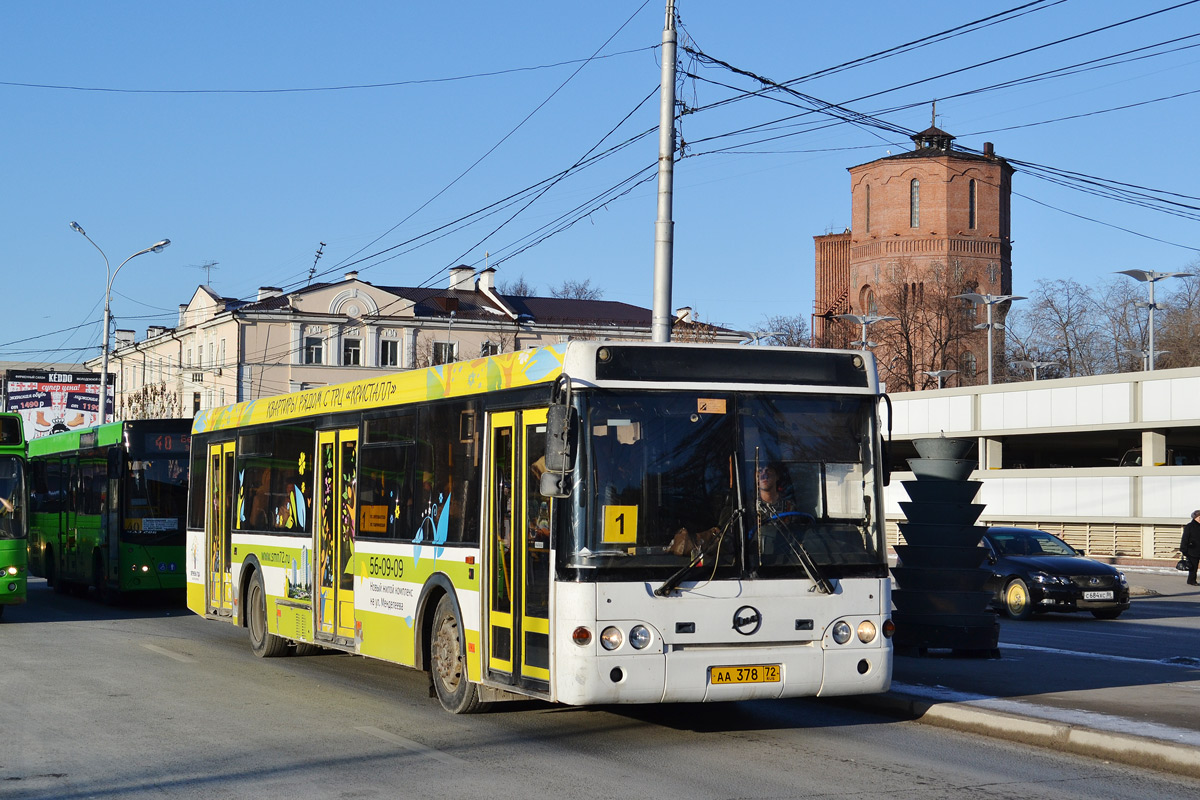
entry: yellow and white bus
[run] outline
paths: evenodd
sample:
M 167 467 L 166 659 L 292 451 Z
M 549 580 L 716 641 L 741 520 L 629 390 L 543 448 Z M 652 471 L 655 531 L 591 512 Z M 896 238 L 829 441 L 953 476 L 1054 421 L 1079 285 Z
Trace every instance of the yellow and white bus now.
M 877 410 L 881 395 L 870 353 L 707 345 L 575 341 L 252 401 L 202 413 L 194 419 L 187 547 L 188 606 L 197 613 L 247 628 L 253 652 L 267 657 L 331 648 L 429 671 L 438 700 L 449 712 L 466 713 L 504 699 L 535 698 L 566 704 L 692 702 L 881 692 L 890 687 L 892 663 L 890 594 L 881 504 L 885 475 Z

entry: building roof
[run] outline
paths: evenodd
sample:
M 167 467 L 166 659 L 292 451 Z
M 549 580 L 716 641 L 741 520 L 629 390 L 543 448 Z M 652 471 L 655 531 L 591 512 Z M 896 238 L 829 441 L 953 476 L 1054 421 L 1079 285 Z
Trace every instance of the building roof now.
M 954 148 L 952 144 L 955 136 L 935 126 L 910 136 L 916 147 L 912 150 L 886 156 L 857 166 L 885 161 L 931 158 L 941 156 L 947 156 L 957 160 L 1007 164 L 1006 160 L 990 152 L 990 144 L 985 145 L 985 153 L 977 154 Z
M 644 327 L 651 325 L 652 313 L 649 309 L 617 301 L 510 295 L 493 292 L 517 315 L 539 323 L 563 325 L 603 325 Z M 380 290 L 403 298 L 413 303 L 413 314 L 418 318 L 447 318 L 453 311 L 456 319 L 497 321 L 510 318 L 507 310 L 501 308 L 486 294 L 476 289 L 465 290 L 433 287 L 375 286 Z M 289 293 L 252 301 L 229 301 L 228 309 L 244 312 L 263 312 L 284 311 L 290 308 Z M 290 293 L 291 295 L 307 293 L 335 285 L 330 283 L 315 283 Z

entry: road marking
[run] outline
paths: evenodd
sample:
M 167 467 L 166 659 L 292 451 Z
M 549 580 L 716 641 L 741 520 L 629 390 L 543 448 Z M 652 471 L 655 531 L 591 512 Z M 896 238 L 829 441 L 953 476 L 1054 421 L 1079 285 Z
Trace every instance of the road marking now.
M 427 747 L 419 743 L 377 728 L 368 726 L 356 726 L 357 730 L 387 741 L 420 755 L 428 757 L 448 765 L 460 767 L 467 766 L 467 762 L 432 748 Z
M 1177 657 L 1161 659 L 1140 658 L 1089 652 L 1069 650 L 1030 645 L 1013 644 L 1001 643 L 1000 649 L 1010 648 L 1096 659 L 1141 664 L 1158 664 L 1170 666 L 1182 666 L 1190 668 L 1195 668 L 1194 659 Z
M 195 659 L 183 654 L 174 652 L 156 645 L 143 643 L 142 647 L 149 650 L 168 657 L 183 663 L 194 663 Z

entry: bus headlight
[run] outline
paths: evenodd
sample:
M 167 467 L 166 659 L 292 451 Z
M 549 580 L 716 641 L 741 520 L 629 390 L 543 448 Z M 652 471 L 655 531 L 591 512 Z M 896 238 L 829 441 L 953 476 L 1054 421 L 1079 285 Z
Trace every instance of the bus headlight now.
M 630 643 L 635 649 L 640 650 L 645 648 L 650 644 L 652 637 L 649 629 L 642 625 L 636 625 L 631 629 L 629 637 Z
M 7 574 L 14 576 L 18 574 L 19 570 L 20 569 L 16 566 L 11 565 L 7 567 Z
M 876 636 L 877 630 L 873 622 L 869 620 L 864 620 L 858 625 L 857 632 L 858 639 L 863 643 L 868 643 L 874 640 Z
M 835 642 L 840 645 L 847 643 L 851 637 L 852 633 L 851 627 L 844 620 L 840 620 L 833 626 L 832 635 Z
M 604 649 L 611 651 L 620 647 L 623 642 L 623 636 L 620 630 L 615 627 L 611 626 L 604 629 L 600 636 L 600 641 Z

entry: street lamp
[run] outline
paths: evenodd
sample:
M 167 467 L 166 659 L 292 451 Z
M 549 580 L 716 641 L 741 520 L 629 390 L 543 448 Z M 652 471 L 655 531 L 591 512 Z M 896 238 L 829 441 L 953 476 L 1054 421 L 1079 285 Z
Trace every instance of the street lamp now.
M 1003 329 L 1003 325 L 992 321 L 992 306 L 1003 302 L 1028 299 L 1024 296 L 982 294 L 974 292 L 963 293 L 953 297 L 964 299 L 976 304 L 985 304 L 987 311 L 987 322 L 975 326 L 976 329 L 983 329 L 987 330 L 988 368 L 988 384 L 992 385 L 994 376 L 993 363 L 993 327 Z
M 874 347 L 877 343 L 867 340 L 867 327 L 878 322 L 889 321 L 896 321 L 898 318 L 891 316 L 883 316 L 871 314 L 863 315 L 850 314 L 848 313 L 835 315 L 839 318 L 861 325 L 861 339 L 850 343 L 859 347 L 864 350 Z
M 104 311 L 101 379 L 100 383 L 99 406 L 100 419 L 102 424 L 108 422 L 106 409 L 107 399 L 107 376 L 109 349 L 110 308 L 111 292 L 112 283 L 120 269 L 129 261 L 138 256 L 153 252 L 160 252 L 171 243 L 169 239 L 164 239 L 150 246 L 134 253 L 123 261 L 115 271 L 110 271 L 110 264 L 102 249 L 89 237 L 77 222 L 71 221 L 70 228 L 83 236 L 100 252 L 106 263 L 106 287 Z
M 1038 370 L 1041 368 L 1057 365 L 1058 362 L 1052 361 L 1026 360 L 1013 361 L 1011 366 L 1028 369 L 1032 370 L 1032 378 L 1034 381 L 1038 380 Z
M 958 372 L 958 370 L 948 369 L 940 369 L 942 370 L 922 371 L 926 374 L 937 379 L 938 383 L 938 389 L 942 389 L 944 379 Z
M 761 331 L 752 332 L 743 332 L 742 334 L 745 338 L 738 344 L 760 346 L 763 339 L 771 337 L 776 337 L 783 336 L 785 332 L 779 331 L 771 331 L 767 332 Z
M 1157 307 L 1154 298 L 1154 284 L 1160 280 L 1173 277 L 1191 277 L 1194 273 L 1174 272 L 1162 272 L 1150 270 L 1130 269 L 1117 271 L 1121 274 L 1125 274 L 1139 281 L 1147 283 L 1149 291 L 1149 303 L 1135 303 L 1135 306 L 1140 308 L 1145 307 L 1149 310 L 1148 327 L 1148 344 L 1147 371 L 1154 371 L 1156 353 L 1154 345 L 1154 312 Z

